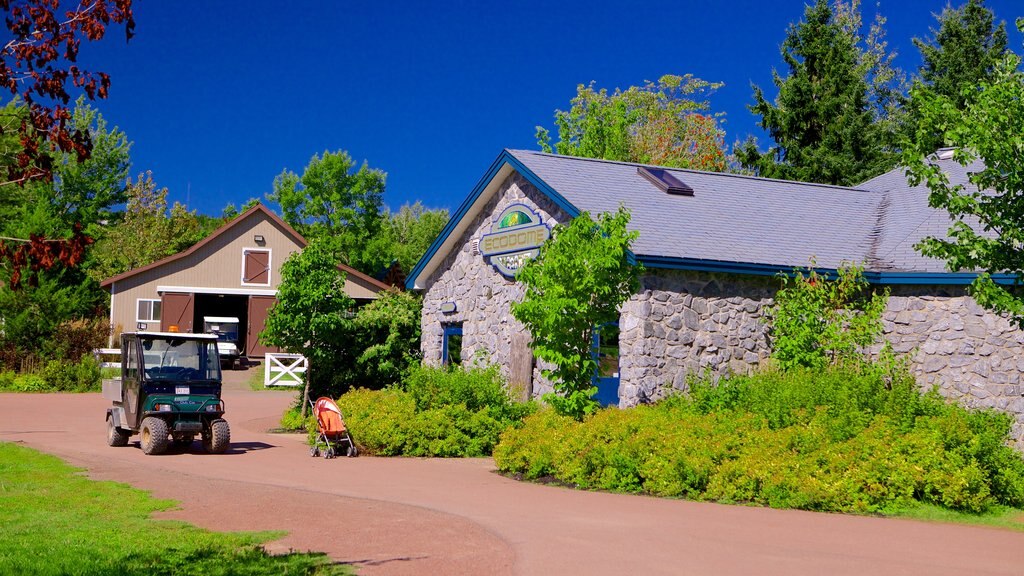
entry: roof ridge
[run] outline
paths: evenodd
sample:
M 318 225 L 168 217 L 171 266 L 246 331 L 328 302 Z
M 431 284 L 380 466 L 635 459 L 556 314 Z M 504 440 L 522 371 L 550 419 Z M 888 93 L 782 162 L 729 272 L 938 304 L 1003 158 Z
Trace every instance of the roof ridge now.
M 672 167 L 650 164 L 582 157 L 556 154 L 530 150 L 507 149 L 511 154 L 521 153 L 560 159 L 574 160 L 626 166 L 654 168 L 701 175 L 726 177 L 769 182 L 791 184 L 821 188 L 826 188 L 875 194 L 880 192 L 863 188 L 828 184 L 771 178 L 726 172 L 719 172 Z

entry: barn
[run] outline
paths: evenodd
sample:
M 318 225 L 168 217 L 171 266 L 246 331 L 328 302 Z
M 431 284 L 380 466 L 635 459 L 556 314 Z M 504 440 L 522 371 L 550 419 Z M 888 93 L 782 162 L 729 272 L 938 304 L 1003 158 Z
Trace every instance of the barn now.
M 204 317 L 234 317 L 240 319 L 239 348 L 243 355 L 253 357 L 276 351 L 259 340 L 268 312 L 275 303 L 281 265 L 288 257 L 306 246 L 307 240 L 264 205 L 256 204 L 188 249 L 148 265 L 106 279 L 100 285 L 111 293 L 110 320 L 113 332 L 143 330 L 202 332 Z M 386 284 L 345 265 L 338 265 L 346 274 L 345 292 L 359 303 L 375 299 L 380 291 L 390 288 Z

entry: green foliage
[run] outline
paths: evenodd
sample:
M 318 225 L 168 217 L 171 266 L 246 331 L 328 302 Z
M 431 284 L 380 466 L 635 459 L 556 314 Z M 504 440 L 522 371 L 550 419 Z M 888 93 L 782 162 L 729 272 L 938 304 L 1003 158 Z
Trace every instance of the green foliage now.
M 412 270 L 447 223 L 450 217 L 447 209 L 430 210 L 425 207 L 418 201 L 411 205 L 405 204 L 395 213 L 387 212 L 382 220 L 380 230 L 368 241 L 365 257 L 369 268 L 375 276 L 397 261 L 403 272 L 407 274 Z
M 337 266 L 337 257 L 329 244 L 321 238 L 309 243 L 303 251 L 294 253 L 282 264 L 276 304 L 270 311 L 261 338 L 268 344 L 281 347 L 289 352 L 303 354 L 310 359 L 310 369 L 313 379 L 310 386 L 313 394 L 322 393 L 326 385 L 314 385 L 319 377 L 320 382 L 329 381 L 331 363 L 337 349 L 346 345 L 345 335 L 351 331 L 351 312 L 355 304 L 344 292 L 345 275 Z
M 345 150 L 334 152 L 325 151 L 322 156 L 314 155 L 300 177 L 287 169 L 275 178 L 269 199 L 281 206 L 284 220 L 294 227 L 308 239 L 330 239 L 352 267 L 372 275 L 379 271 L 374 269 L 374 256 L 367 248 L 381 227 L 386 174 L 381 170 L 369 168 L 366 162 L 356 171 L 356 163 Z
M 628 210 L 622 207 L 616 212 L 599 215 L 599 222 L 595 223 L 587 212 L 583 212 L 566 225 L 559 225 L 541 248 L 539 256 L 525 264 L 516 277 L 527 288 L 522 302 L 512 304 L 511 310 L 514 317 L 525 325 L 533 337 L 533 350 L 537 357 L 554 365 L 554 369 L 544 370 L 545 377 L 552 380 L 556 393 L 545 398 L 558 412 L 580 418 L 596 409 L 592 379 L 599 366 L 591 351 L 594 328 L 618 320 L 618 308 L 639 286 L 638 277 L 641 267 L 633 263 L 630 246 L 639 233 L 627 231 L 630 216 Z
M 967 97 L 963 92 L 965 88 L 973 88 L 984 82 L 989 82 L 994 79 L 999 63 L 1008 53 L 1006 28 L 1003 22 L 996 25 L 993 12 L 985 6 L 983 0 L 970 0 L 955 9 L 949 4 L 935 17 L 939 25 L 938 29 L 931 28 L 931 37 L 926 39 L 914 38 L 913 42 L 921 53 L 922 63 L 918 71 L 922 84 L 932 93 L 950 98 L 958 109 L 963 109 L 967 103 Z
M 15 392 L 98 392 L 101 388 L 101 369 L 95 360 L 90 356 L 86 355 L 81 357 L 78 361 L 71 361 L 55 359 L 45 363 L 40 371 L 17 374 L 12 370 L 5 370 L 0 373 L 0 389 Z
M 220 533 L 203 530 L 181 522 L 151 519 L 152 513 L 173 508 L 174 501 L 152 499 L 146 492 L 113 482 L 96 482 L 56 458 L 11 444 L 0 444 L 0 540 L 4 543 L 0 557 L 0 574 L 122 574 L 128 576 L 181 574 L 186 575 L 232 574 L 243 575 L 321 575 L 350 573 L 349 568 L 333 566 L 325 555 L 314 553 L 267 554 L 260 543 L 280 535 L 272 533 Z
M 151 173 L 147 171 L 145 175 L 140 174 L 135 181 L 128 179 L 126 209 L 120 220 L 109 229 L 96 244 L 95 251 L 97 263 L 88 270 L 93 278 L 101 280 L 123 272 L 141 267 L 186 249 L 200 240 L 208 231 L 201 225 L 199 216 L 176 201 L 168 214 L 167 188 L 157 189 Z
M 482 456 L 490 454 L 502 431 L 517 424 L 536 408 L 533 403 L 520 404 L 512 401 L 496 368 L 463 370 L 459 369 L 421 367 L 413 370 L 405 384 L 406 389 L 390 388 L 378 391 L 358 389 L 347 392 L 337 400 L 360 451 L 378 455 L 433 456 L 443 457 Z
M 963 109 L 955 99 L 928 89 L 915 88 L 911 95 L 920 118 L 916 141 L 906 149 L 903 158 L 911 185 L 926 184 L 929 189 L 929 206 L 947 211 L 953 222 L 945 238 L 927 237 L 915 247 L 923 254 L 944 260 L 949 271 L 982 271 L 970 287 L 971 294 L 979 303 L 998 312 L 1011 314 L 1019 325 L 1024 325 L 1024 301 L 1019 286 L 998 284 L 993 278 L 994 274 L 1007 273 L 1019 277 L 1024 271 L 1024 228 L 1020 216 L 1024 211 L 1024 74 L 1019 69 L 1021 58 L 1009 52 L 995 67 L 992 78 L 960 93 L 965 99 Z M 947 144 L 954 147 L 953 161 L 968 167 L 968 184 L 951 184 L 943 163 L 935 162 L 927 145 L 929 135 L 940 133 Z
M 500 470 L 533 479 L 550 477 L 581 488 L 646 493 L 663 496 L 825 511 L 894 514 L 924 503 L 976 514 L 1002 506 L 1024 506 L 1024 459 L 1005 443 L 1012 419 L 994 412 L 973 412 L 945 403 L 936 393 L 920 394 L 908 372 L 841 367 L 818 372 L 800 369 L 784 372 L 770 372 L 723 381 L 717 387 L 705 382 L 695 384 L 692 397 L 673 397 L 658 404 L 625 410 L 605 409 L 580 422 L 545 411 L 526 418 L 522 427 L 506 430 L 493 455 Z
M 593 85 L 578 85 L 576 97 L 571 100 L 569 111 L 556 111 L 555 120 L 559 139 L 555 146 L 557 154 L 715 171 L 723 171 L 726 167 L 726 153 L 724 147 L 724 131 L 718 125 L 718 115 L 708 114 L 709 106 L 706 98 L 723 85 L 707 82 L 689 75 L 682 76 L 664 75 L 656 83 L 648 81 L 642 86 L 633 86 L 624 91 L 617 90 L 610 96 L 606 89 L 595 90 Z M 537 126 L 538 143 L 545 152 L 552 152 L 548 129 Z
M 75 154 L 54 153 L 53 182 L 33 181 L 21 186 L 12 185 L 0 186 L 0 236 L 25 239 L 35 234 L 49 239 L 68 238 L 76 225 L 81 225 L 86 234 L 95 237 L 101 234 L 115 207 L 125 201 L 125 181 L 129 164 L 129 141 L 117 128 L 109 128 L 100 114 L 80 100 L 73 111 L 69 124 L 72 130 L 87 132 L 94 145 L 90 157 L 80 163 Z M 0 265 L 0 316 L 4 322 L 0 345 L 0 367 L 18 368 L 23 359 L 64 346 L 55 332 L 63 322 L 103 315 L 107 298 L 94 279 L 87 277 L 85 270 L 97 264 L 91 250 L 86 252 L 84 265 L 73 269 L 58 266 L 49 270 L 30 271 L 20 290 L 6 289 L 14 270 L 6 265 Z M 17 138 L 17 125 L 28 113 L 17 101 L 0 108 L 0 156 L 7 158 L 15 156 L 23 145 Z
M 419 356 L 422 302 L 421 297 L 412 293 L 389 290 L 380 293 L 377 299 L 357 310 L 352 324 L 354 349 L 358 354 L 352 367 L 350 380 L 352 384 L 372 388 L 379 388 L 398 383 L 411 368 L 419 364 Z
M 839 269 L 837 280 L 828 280 L 810 268 L 806 274 L 798 269 L 792 277 L 780 274 L 783 284 L 766 315 L 771 324 L 772 357 L 785 369 L 799 366 L 821 368 L 828 364 L 859 358 L 866 347 L 871 346 L 882 334 L 881 318 L 887 302 L 888 290 L 880 294 L 874 292 L 863 276 L 862 268 L 850 266 Z
M 735 148 L 736 157 L 743 167 L 765 177 L 843 185 L 859 183 L 892 167 L 896 160 L 895 152 L 883 145 L 894 140 L 883 131 L 886 125 L 876 122 L 876 114 L 886 114 L 891 108 L 883 97 L 872 100 L 873 86 L 887 84 L 885 73 L 869 86 L 868 75 L 887 63 L 884 46 L 874 41 L 874 50 L 861 51 L 853 26 L 859 25 L 859 14 L 852 20 L 848 10 L 839 18 L 826 0 L 819 0 L 812 6 L 806 6 L 803 21 L 790 26 L 781 48 L 781 54 L 788 70 L 788 77 L 773 74 L 778 93 L 774 104 L 769 103 L 760 87 L 754 86 L 754 103 L 749 109 L 761 118 L 760 126 L 768 132 L 775 145 L 762 153 L 752 137 Z

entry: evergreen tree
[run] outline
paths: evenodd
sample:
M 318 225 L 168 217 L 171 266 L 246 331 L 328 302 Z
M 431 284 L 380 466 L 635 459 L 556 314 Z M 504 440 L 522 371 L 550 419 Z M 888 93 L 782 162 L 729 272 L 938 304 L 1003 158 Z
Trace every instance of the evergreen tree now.
M 736 157 L 742 167 L 767 177 L 845 185 L 856 184 L 890 168 L 896 156 L 884 146 L 884 133 L 876 122 L 863 59 L 846 21 L 838 18 L 826 0 L 819 0 L 805 9 L 804 20 L 790 27 L 781 50 L 783 59 L 790 71 L 786 78 L 774 72 L 774 82 L 779 92 L 774 104 L 767 101 L 761 88 L 754 86 L 755 104 L 749 108 L 761 118 L 760 125 L 768 131 L 775 145 L 761 153 L 753 137 L 736 147 Z
M 1007 52 L 1007 35 L 1004 21 L 996 25 L 994 13 L 984 5 L 982 0 L 969 0 L 966 4 L 955 9 L 948 7 L 935 17 L 939 24 L 938 30 L 932 28 L 932 37 L 928 39 L 915 38 L 914 43 L 921 52 L 923 62 L 918 71 L 921 90 L 948 98 L 958 110 L 963 110 L 967 97 L 963 92 L 965 87 L 973 87 L 992 80 L 997 64 Z M 944 145 L 941 136 L 918 135 L 926 140 L 921 143 L 923 148 L 934 150 Z M 921 113 L 914 111 L 915 122 L 920 119 Z

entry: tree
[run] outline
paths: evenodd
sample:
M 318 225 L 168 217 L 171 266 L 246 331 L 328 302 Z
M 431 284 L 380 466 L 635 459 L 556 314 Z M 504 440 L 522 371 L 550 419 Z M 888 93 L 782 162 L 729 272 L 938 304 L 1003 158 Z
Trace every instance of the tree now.
M 890 168 L 895 162 L 894 152 L 883 148 L 884 137 L 876 123 L 869 96 L 870 92 L 865 76 L 865 61 L 850 30 L 851 21 L 838 19 L 826 0 L 817 0 L 815 5 L 806 7 L 803 21 L 790 26 L 780 51 L 790 73 L 784 78 L 773 72 L 778 94 L 774 105 L 767 101 L 762 90 L 755 85 L 752 112 L 761 117 L 760 126 L 768 131 L 775 145 L 765 152 L 759 151 L 753 137 L 736 147 L 735 154 L 742 167 L 765 177 L 844 185 L 859 183 Z
M 287 169 L 275 178 L 269 199 L 281 206 L 283 219 L 308 238 L 329 238 L 346 258 L 349 265 L 365 273 L 373 274 L 372 257 L 365 248 L 381 227 L 386 174 L 381 170 L 369 168 L 366 162 L 356 171 L 354 161 L 345 150 L 334 152 L 324 152 L 323 156 L 314 155 L 300 177 Z
M 87 251 L 93 237 L 102 231 L 103 223 L 112 217 L 114 206 L 124 201 L 125 178 L 128 169 L 130 144 L 125 135 L 116 128 L 109 128 L 101 115 L 80 99 L 72 116 L 72 124 L 76 129 L 90 134 L 93 150 L 89 158 L 81 161 L 72 153 L 58 152 L 54 153 L 53 176 L 51 181 L 34 180 L 19 186 L 0 186 L 0 262 L 6 261 L 4 274 L 12 288 L 20 287 L 24 278 L 31 284 L 39 272 L 59 267 L 91 266 L 92 262 Z M 12 103 L 0 111 L 0 118 L 24 117 L 25 109 Z M 19 146 L 15 133 L 0 134 L 0 148 L 10 149 Z
M 972 88 L 992 79 L 998 64 L 1007 52 L 1007 36 L 1004 23 L 995 24 L 994 14 L 984 5 L 983 0 L 971 0 L 955 9 L 947 5 L 941 14 L 934 16 L 939 24 L 938 30 L 931 28 L 932 36 L 927 39 L 914 38 L 914 43 L 921 52 L 922 64 L 918 71 L 920 86 L 919 91 L 927 90 L 949 98 L 958 109 L 963 109 L 967 100 L 964 88 Z M 921 144 L 933 151 L 944 145 L 938 134 L 918 134 L 924 140 Z
M 599 366 L 592 351 L 594 331 L 603 325 L 618 320 L 620 307 L 637 289 L 640 266 L 633 264 L 630 246 L 639 233 L 627 231 L 630 215 L 623 206 L 617 212 L 601 214 L 595 223 L 585 211 L 566 225 L 557 226 L 552 236 L 540 249 L 539 255 L 520 270 L 515 278 L 527 288 L 523 300 L 511 306 L 512 315 L 527 327 L 533 338 L 533 349 L 538 357 L 554 365 L 553 369 L 543 371 L 545 377 L 551 379 L 557 394 L 547 398 L 557 411 L 578 419 L 595 410 L 593 378 Z
M 369 241 L 366 251 L 366 260 L 375 275 L 389 266 L 392 262 L 397 261 L 403 272 L 408 273 L 417 263 L 448 222 L 449 214 L 445 209 L 429 210 L 418 201 L 413 205 L 406 204 L 401 207 L 398 212 L 385 214 L 378 233 Z
M 5 21 L 11 37 L 0 50 L 0 85 L 26 104 L 27 120 L 19 123 L 16 131 L 22 144 L 14 157 L 15 161 L 5 163 L 7 183 L 23 183 L 36 179 L 49 180 L 53 173 L 53 150 L 73 153 L 78 161 L 86 160 L 93 149 L 88 133 L 71 124 L 71 113 L 67 106 L 71 98 L 68 88 L 68 80 L 76 88 L 81 89 L 90 100 L 107 97 L 110 81 L 108 74 L 88 71 L 76 65 L 82 38 L 92 41 L 102 40 L 110 23 L 125 24 L 126 38 L 132 38 L 134 27 L 131 0 L 75 1 L 60 15 L 60 0 L 0 0 L 0 6 L 7 14 Z
M 330 243 L 323 239 L 314 239 L 300 252 L 293 253 L 282 265 L 276 305 L 269 312 L 261 337 L 267 344 L 280 347 L 292 353 L 301 353 L 309 359 L 312 376 L 306 380 L 302 402 L 302 416 L 305 417 L 311 386 L 311 378 L 324 378 L 329 375 L 320 376 L 316 370 L 326 370 L 337 347 L 344 347 L 347 334 L 351 332 L 351 313 L 355 303 L 344 291 L 345 273 L 338 269 L 336 255 Z
M 419 365 L 420 359 L 421 310 L 422 306 L 421 298 L 413 293 L 394 290 L 387 290 L 379 294 L 376 300 L 358 309 L 353 320 L 353 347 L 356 354 L 354 365 L 350 367 L 351 378 L 342 385 L 356 385 L 371 388 L 382 388 L 386 386 L 399 384 L 411 368 Z
M 955 9 L 948 6 L 936 18 L 939 24 L 938 30 L 931 28 L 932 37 L 927 39 L 914 38 L 913 42 L 920 50 L 923 62 L 918 71 L 922 83 L 931 90 L 950 99 L 961 109 L 966 103 L 966 97 L 962 92 L 964 87 L 973 87 L 993 78 L 998 64 L 1007 52 L 1007 36 L 1004 22 L 995 25 L 995 17 L 991 10 L 984 6 L 983 0 L 971 0 Z
M 90 275 L 98 280 L 141 267 L 181 251 L 196 243 L 209 232 L 201 226 L 198 215 L 176 201 L 168 212 L 167 199 L 168 191 L 165 187 L 158 190 L 150 172 L 140 174 L 135 181 L 128 179 L 127 190 L 127 206 L 121 220 L 112 226 L 95 246 L 96 262 L 89 270 Z
M 888 289 L 880 293 L 873 292 L 864 277 L 862 268 L 850 266 L 839 269 L 837 279 L 831 280 L 816 273 L 812 267 L 805 274 L 798 269 L 792 277 L 780 274 L 783 284 L 766 313 L 771 325 L 772 358 L 784 369 L 799 367 L 819 369 L 831 364 L 857 358 L 883 334 L 882 315 L 887 304 Z
M 1024 275 L 1024 145 L 1024 76 L 1019 69 L 1021 58 L 1008 52 L 995 67 L 991 79 L 984 80 L 961 101 L 919 85 L 911 93 L 920 121 L 915 146 L 906 150 L 903 158 L 911 185 L 925 183 L 929 189 L 929 206 L 947 211 L 953 221 L 945 238 L 927 237 L 915 247 L 923 254 L 944 260 L 949 271 L 981 271 L 970 287 L 970 293 L 981 304 L 998 312 L 1009 314 L 1024 328 L 1024 295 L 1019 281 Z M 964 166 L 971 166 L 966 184 L 952 184 L 942 164 L 936 161 L 926 137 L 936 133 L 955 149 L 951 159 Z M 1012 285 L 1000 284 L 992 275 L 1008 273 L 1017 279 Z M 1024 28 L 1023 19 L 1018 21 L 1018 28 Z M 981 159 L 981 166 L 972 163 Z
M 595 90 L 593 82 L 589 85 L 578 85 L 576 97 L 571 100 L 569 111 L 556 110 L 555 119 L 559 139 L 553 148 L 558 154 L 715 171 L 723 171 L 726 167 L 724 132 L 718 125 L 718 115 L 710 114 L 707 98 L 723 84 L 710 83 L 689 75 L 682 76 L 664 75 L 656 83 L 648 81 L 642 86 L 633 86 L 624 91 L 617 89 L 610 96 L 606 89 Z M 536 133 L 539 146 L 546 152 L 552 152 L 550 132 L 539 125 Z

